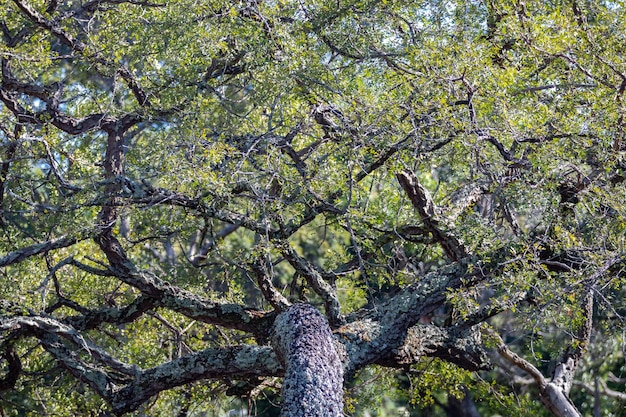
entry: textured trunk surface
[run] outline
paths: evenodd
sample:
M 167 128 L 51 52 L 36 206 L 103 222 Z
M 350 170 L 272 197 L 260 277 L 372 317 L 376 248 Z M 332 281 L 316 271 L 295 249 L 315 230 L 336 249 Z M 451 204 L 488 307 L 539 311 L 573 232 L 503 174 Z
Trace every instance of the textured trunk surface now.
M 567 394 L 554 383 L 549 383 L 541 393 L 541 398 L 546 407 L 551 411 L 554 416 L 559 417 L 581 417 L 581 415 L 577 408 L 572 403 Z
M 343 367 L 334 344 L 332 332 L 326 319 L 312 306 L 305 304 L 295 304 L 279 315 L 275 321 L 273 343 L 275 348 L 284 364 L 285 370 L 282 392 L 281 417 L 341 417 L 343 413 Z

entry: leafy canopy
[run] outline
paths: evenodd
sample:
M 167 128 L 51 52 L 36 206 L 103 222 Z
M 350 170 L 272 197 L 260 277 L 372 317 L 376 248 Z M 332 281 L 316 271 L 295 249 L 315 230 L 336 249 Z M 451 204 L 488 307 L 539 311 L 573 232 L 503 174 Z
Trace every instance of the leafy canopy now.
M 48 317 L 69 326 L 119 360 L 146 369 L 207 348 L 262 343 L 263 325 L 237 318 L 206 319 L 196 298 L 239 312 L 270 312 L 287 302 L 304 301 L 320 306 L 335 329 L 372 311 L 394 295 L 449 264 L 462 260 L 468 275 L 482 278 L 447 290 L 446 299 L 423 318 L 439 326 L 467 322 L 483 323 L 547 375 L 567 346 L 585 350 L 571 396 L 581 411 L 590 412 L 594 403 L 585 389 L 601 380 L 604 415 L 618 415 L 624 396 L 624 253 L 626 221 L 624 110 L 626 9 L 621 1 L 396 1 L 392 0 L 290 1 L 86 1 L 0 0 L 2 82 L 0 92 L 0 291 L 2 323 L 14 317 Z M 1 415 L 85 415 L 108 409 L 90 382 L 57 367 L 58 359 L 39 335 L 1 330 L 3 392 L 0 407 Z M 524 384 L 511 386 L 502 372 L 473 374 L 435 358 L 388 378 L 395 381 L 414 414 L 442 411 L 469 388 L 485 414 L 526 409 L 537 393 Z M 194 415 L 225 407 L 220 394 L 246 395 L 277 387 L 275 380 L 237 382 L 237 377 L 228 376 L 165 391 L 143 410 L 153 415 L 185 410 Z M 421 208 L 408 198 L 396 175 L 411 171 L 428 197 Z M 592 344 L 577 335 L 587 319 L 583 301 L 590 292 L 595 300 Z M 356 388 L 345 410 L 357 413 L 374 397 Z M 71 340 L 63 342 L 78 360 L 91 356 Z M 124 269 L 129 265 L 155 279 L 146 281 Z M 19 378 L 14 376 L 13 357 L 20 358 Z M 125 254 L 116 258 L 113 242 L 118 242 Z M 368 370 L 356 376 L 368 381 Z

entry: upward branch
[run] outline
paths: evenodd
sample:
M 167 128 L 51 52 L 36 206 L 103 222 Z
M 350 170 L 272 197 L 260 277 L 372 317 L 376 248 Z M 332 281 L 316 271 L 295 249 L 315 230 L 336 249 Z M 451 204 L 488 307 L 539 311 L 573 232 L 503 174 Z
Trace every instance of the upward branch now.
M 428 192 L 420 183 L 417 177 L 413 172 L 407 171 L 402 171 L 396 175 L 398 181 L 409 197 L 412 204 L 417 210 L 424 225 L 426 230 L 432 234 L 434 240 L 439 243 L 447 256 L 453 261 L 457 262 L 469 255 L 460 241 L 453 235 L 442 228 L 435 212 L 435 206 Z
M 583 354 L 589 344 L 592 328 L 593 300 L 593 294 L 590 289 L 585 296 L 581 307 L 583 320 L 572 343 L 565 351 L 562 358 L 557 364 L 549 381 L 534 365 L 513 352 L 506 346 L 500 336 L 496 335 L 498 343 L 498 353 L 508 362 L 529 374 L 535 381 L 539 389 L 541 400 L 555 417 L 580 417 L 581 414 L 569 398 L 569 392 L 574 381 L 574 376 Z

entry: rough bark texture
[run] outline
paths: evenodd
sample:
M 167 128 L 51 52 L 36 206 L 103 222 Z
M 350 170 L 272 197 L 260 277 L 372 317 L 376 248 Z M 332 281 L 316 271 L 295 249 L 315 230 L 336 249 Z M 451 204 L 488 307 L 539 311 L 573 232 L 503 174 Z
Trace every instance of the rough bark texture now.
M 328 322 L 315 308 L 307 304 L 295 304 L 277 317 L 274 328 L 273 344 L 285 366 L 285 376 L 283 382 L 281 416 L 287 417 L 339 417 L 343 415 L 343 377 L 342 364 L 336 349 Z
M 453 261 L 459 261 L 468 256 L 467 252 L 459 240 L 453 235 L 442 228 L 439 221 L 436 217 L 436 209 L 431 197 L 426 189 L 420 183 L 415 173 L 408 171 L 402 171 L 396 175 L 398 181 L 409 197 L 413 206 L 417 209 L 424 226 L 432 236 L 434 240 L 440 244 L 445 254 Z
M 580 417 L 582 416 L 564 391 L 562 391 L 555 383 L 549 382 L 541 393 L 541 400 L 549 411 L 554 415 L 558 417 Z
M 134 382 L 116 392 L 113 396 L 113 411 L 119 415 L 136 409 L 150 398 L 158 393 L 174 386 L 178 386 L 206 378 L 222 378 L 226 377 L 247 378 L 270 375 L 281 375 L 282 369 L 272 348 L 265 346 L 243 345 L 219 349 L 209 349 L 178 358 L 170 362 L 141 372 L 135 377 Z
M 146 296 L 141 296 L 128 306 L 120 309 L 114 308 L 88 312 L 87 317 L 68 317 L 64 323 L 53 318 L 31 315 L 27 310 L 0 299 L 0 340 L 8 335 L 15 337 L 36 337 L 42 346 L 67 372 L 88 385 L 110 404 L 112 411 L 118 415 L 133 411 L 160 392 L 178 386 L 209 378 L 255 379 L 266 377 L 286 377 L 283 387 L 283 416 L 342 416 L 343 376 L 373 363 L 393 367 L 404 367 L 417 362 L 424 356 L 439 357 L 473 370 L 486 368 L 478 334 L 474 329 L 441 328 L 431 325 L 418 325 L 406 330 L 401 328 L 391 329 L 371 319 L 354 321 L 332 333 L 327 320 L 311 305 L 295 304 L 278 316 L 273 327 L 273 346 L 249 345 L 209 348 L 183 356 L 149 369 L 143 369 L 133 364 L 124 363 L 82 335 L 81 331 L 92 329 L 103 323 L 125 323 L 160 301 Z M 0 353 L 0 361 L 4 360 L 9 367 L 0 379 L 0 389 L 10 389 L 16 382 L 22 366 L 9 339 Z M 74 351 L 90 352 L 86 357 L 75 356 Z

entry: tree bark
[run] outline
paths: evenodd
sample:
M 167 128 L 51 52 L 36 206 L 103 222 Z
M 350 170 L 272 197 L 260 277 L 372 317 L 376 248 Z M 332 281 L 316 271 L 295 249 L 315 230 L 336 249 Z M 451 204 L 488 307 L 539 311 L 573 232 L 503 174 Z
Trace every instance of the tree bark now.
M 285 367 L 285 374 L 282 390 L 281 417 L 343 417 L 343 366 L 335 346 L 333 336 L 328 322 L 315 308 L 307 304 L 294 304 L 278 316 L 275 322 L 272 340 L 274 347 Z
M 554 369 L 551 380 L 546 379 L 535 366 L 510 350 L 498 335 L 499 344 L 498 352 L 504 359 L 531 375 L 537 384 L 539 389 L 540 398 L 545 407 L 556 417 L 581 417 L 581 414 L 569 398 L 569 394 L 574 378 L 575 372 L 585 350 L 589 344 L 592 330 L 593 298 L 593 293 L 590 289 L 584 296 L 582 305 L 583 315 L 585 319 L 578 330 L 572 343 L 566 350 L 564 356 Z M 616 260 L 612 260 L 590 277 L 591 282 L 608 270 L 609 265 L 613 265 Z
M 581 414 L 571 401 L 566 393 L 555 384 L 552 382 L 549 382 L 540 393 L 540 398 L 548 410 L 552 412 L 552 414 L 558 417 L 581 417 Z

